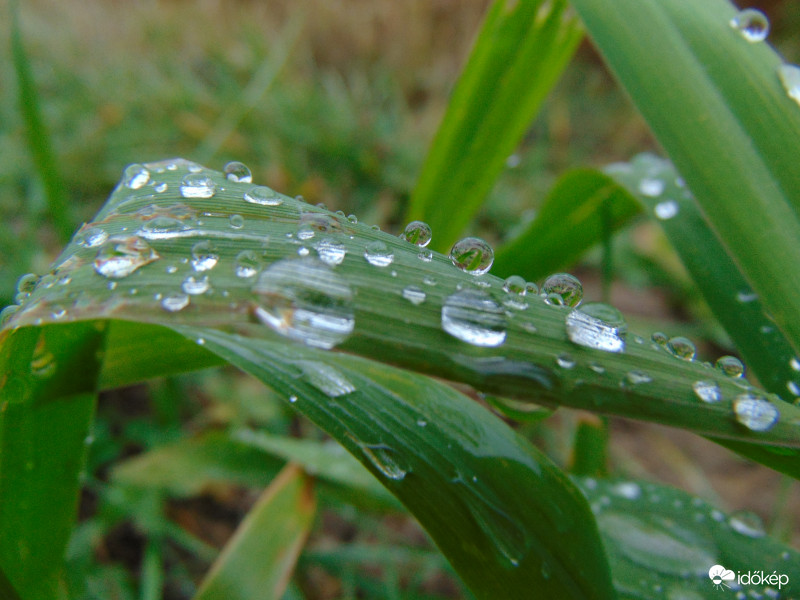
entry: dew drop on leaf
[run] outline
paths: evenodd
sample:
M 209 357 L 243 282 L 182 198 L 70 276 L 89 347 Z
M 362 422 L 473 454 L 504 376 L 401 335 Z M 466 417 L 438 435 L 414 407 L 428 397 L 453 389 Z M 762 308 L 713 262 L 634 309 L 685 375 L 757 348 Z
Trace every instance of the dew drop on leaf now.
M 355 323 L 352 291 L 347 283 L 326 264 L 317 258 L 307 257 L 279 260 L 262 272 L 252 290 L 256 297 L 257 304 L 254 311 L 257 318 L 276 332 L 290 339 L 302 342 L 313 347 L 329 349 L 343 342 L 352 333 Z
M 613 485 L 612 490 L 613 493 L 618 496 L 630 500 L 635 500 L 641 497 L 642 491 L 640 485 L 635 482 L 620 482 Z
M 569 313 L 565 320 L 567 336 L 575 344 L 608 352 L 616 353 L 623 352 L 625 348 L 624 335 L 627 327 L 624 318 L 619 310 L 607 304 L 601 303 L 587 303 Z
M 99 246 L 106 242 L 109 236 L 106 231 L 98 227 L 91 227 L 78 233 L 75 240 L 78 245 L 85 248 L 90 248 Z
M 356 391 L 355 386 L 339 370 L 332 366 L 318 361 L 297 361 L 293 363 L 301 369 L 310 384 L 329 397 L 333 398 L 345 395 Z
M 741 11 L 731 19 L 730 25 L 733 29 L 737 30 L 742 37 L 749 42 L 754 43 L 764 41 L 768 35 L 769 31 L 769 22 L 767 16 L 761 11 L 756 9 L 748 8 Z
M 566 369 L 571 369 L 575 367 L 576 363 L 574 359 L 570 355 L 566 354 L 561 354 L 556 357 L 556 364 L 560 367 Z
M 656 178 L 644 178 L 639 183 L 639 191 L 642 195 L 655 198 L 659 196 L 664 192 L 665 184 L 663 180 Z
M 210 284 L 208 276 L 204 276 L 201 278 L 197 278 L 194 276 L 188 276 L 183 282 L 181 286 L 184 292 L 190 295 L 201 295 L 208 291 Z
M 431 262 L 433 257 L 433 254 L 431 250 L 422 250 L 417 254 L 418 258 L 424 262 Z
M 759 538 L 766 536 L 766 531 L 763 523 L 760 517 L 753 512 L 745 510 L 741 510 L 730 515 L 728 523 L 734 531 L 751 538 Z
M 364 257 L 370 265 L 383 268 L 391 265 L 394 260 L 394 253 L 387 247 L 385 243 L 379 240 L 373 240 L 366 244 L 364 252 Z
M 179 190 L 182 198 L 209 198 L 213 197 L 216 191 L 216 186 L 213 180 L 206 174 L 200 172 L 198 173 L 189 173 L 182 179 Z
M 571 307 L 577 307 L 583 299 L 583 289 L 579 280 L 571 274 L 563 273 L 557 273 L 549 276 L 543 283 L 541 290 L 545 297 L 545 301 L 549 304 Z
M 693 342 L 687 338 L 680 336 L 675 336 L 677 337 L 670 338 L 666 345 L 671 354 L 686 361 L 690 361 L 694 360 L 696 353 L 696 348 Z
M 667 220 L 671 219 L 677 215 L 679 211 L 679 204 L 674 200 L 670 199 L 657 203 L 654 208 L 654 212 L 657 218 L 663 220 Z
M 251 188 L 244 194 L 243 199 L 247 202 L 254 204 L 265 206 L 280 206 L 283 202 L 281 196 L 266 186 L 255 186 Z
M 332 267 L 342 263 L 346 255 L 346 248 L 344 244 L 332 238 L 328 237 L 321 240 L 314 246 L 321 260 Z
M 239 214 L 232 214 L 229 218 L 231 228 L 236 229 L 241 229 L 244 225 L 245 221 L 243 216 Z
M 224 165 L 224 172 L 227 180 L 238 183 L 252 183 L 252 174 L 250 169 L 243 163 L 236 161 L 231 161 Z
M 402 296 L 407 300 L 413 304 L 418 305 L 424 302 L 427 296 L 424 290 L 416 286 L 406 286 L 402 291 Z
M 788 64 L 783 64 L 778 67 L 778 75 L 785 91 L 790 98 L 800 105 L 800 66 Z
M 190 301 L 189 295 L 182 293 L 172 293 L 163 297 L 161 301 L 161 305 L 163 309 L 169 312 L 177 312 L 189 305 Z
M 738 358 L 731 356 L 722 356 L 716 361 L 715 366 L 726 375 L 730 377 L 737 378 L 743 377 L 745 368 L 742 362 Z
M 462 271 L 478 277 L 489 271 L 494 260 L 494 253 L 490 245 L 481 238 L 473 237 L 467 237 L 455 243 L 451 249 L 449 256 L 453 264 Z
M 205 240 L 195 244 L 192 248 L 192 259 L 191 264 L 193 269 L 197 272 L 201 272 L 209 270 L 215 267 L 219 259 L 219 255 L 215 251 L 213 244 L 209 241 Z
M 141 267 L 158 259 L 159 255 L 142 239 L 136 236 L 114 236 L 103 246 L 99 250 L 94 262 L 94 268 L 97 273 L 108 278 L 117 279 L 126 277 Z
M 627 383 L 635 386 L 638 385 L 653 382 L 652 378 L 649 374 L 644 371 L 640 370 L 632 370 L 625 375 L 625 380 Z
M 123 185 L 128 188 L 134 190 L 140 189 L 150 181 L 150 171 L 141 164 L 131 164 L 124 169 L 122 181 Z
M 752 431 L 764 432 L 770 429 L 778 422 L 780 414 L 777 408 L 770 402 L 764 398 L 753 394 L 748 393 L 737 396 L 733 404 L 734 411 L 737 421 Z
M 458 339 L 476 346 L 493 347 L 503 344 L 506 338 L 506 318 L 501 306 L 482 290 L 466 289 L 455 292 L 446 298 L 441 311 L 441 321 L 444 331 Z
M 376 468 L 379 472 L 387 478 L 394 481 L 401 481 L 407 476 L 407 471 L 400 466 L 397 461 L 391 448 L 384 445 L 376 445 L 358 444 L 364 455 Z
M 252 250 L 243 250 L 235 257 L 234 271 L 236 276 L 244 279 L 254 277 L 262 267 L 257 253 Z
M 719 402 L 722 398 L 721 391 L 717 383 L 712 380 L 703 380 L 693 383 L 693 391 L 698 398 L 704 402 L 709 403 L 714 403 Z
M 428 224 L 421 221 L 411 221 L 404 229 L 400 237 L 413 244 L 420 247 L 426 247 L 430 242 L 432 238 L 432 232 L 430 227 Z

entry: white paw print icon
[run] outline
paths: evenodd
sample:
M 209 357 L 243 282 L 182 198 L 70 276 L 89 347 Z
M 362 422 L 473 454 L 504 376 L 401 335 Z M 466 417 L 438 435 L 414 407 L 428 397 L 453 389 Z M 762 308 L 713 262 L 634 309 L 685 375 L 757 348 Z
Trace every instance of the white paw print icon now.
M 714 586 L 719 590 L 721 586 L 730 587 L 727 582 L 735 580 L 735 575 L 733 571 L 727 569 L 721 565 L 714 565 L 709 570 L 708 575 Z

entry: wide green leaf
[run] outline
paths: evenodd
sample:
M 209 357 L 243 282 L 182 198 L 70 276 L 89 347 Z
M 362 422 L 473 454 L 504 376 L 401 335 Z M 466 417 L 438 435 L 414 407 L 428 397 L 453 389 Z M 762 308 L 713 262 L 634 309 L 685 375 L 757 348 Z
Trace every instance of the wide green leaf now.
M 726 0 L 572 0 L 593 40 L 686 181 L 703 213 L 736 263 L 796 352 L 800 351 L 800 277 L 793 276 L 800 261 L 800 171 L 796 167 L 796 158 L 800 153 L 800 107 L 785 91 L 777 72 L 783 61 L 767 43 L 751 43 L 730 23 L 738 10 Z
M 455 240 L 471 220 L 533 119 L 545 97 L 557 80 L 581 39 L 582 32 L 575 17 L 566 10 L 566 1 L 520 0 L 496 0 L 489 10 L 468 62 L 451 97 L 446 114 L 433 142 L 411 199 L 408 220 L 424 220 L 434 228 L 433 247 L 444 251 Z

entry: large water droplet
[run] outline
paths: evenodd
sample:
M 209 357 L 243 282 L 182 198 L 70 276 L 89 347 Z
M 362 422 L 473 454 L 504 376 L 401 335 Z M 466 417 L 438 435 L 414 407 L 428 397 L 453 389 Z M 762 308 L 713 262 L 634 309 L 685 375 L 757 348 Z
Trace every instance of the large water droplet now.
M 99 246 L 106 242 L 109 236 L 106 231 L 98 227 L 91 227 L 79 233 L 75 239 L 76 243 L 82 247 L 89 248 Z
M 124 169 L 122 181 L 126 188 L 134 190 L 140 189 L 150 181 L 150 171 L 141 164 L 131 164 Z
M 778 75 L 785 90 L 788 96 L 800 106 L 800 66 L 788 64 L 783 64 L 778 67 Z
M 239 183 L 252 183 L 252 174 L 250 169 L 243 163 L 236 161 L 231 161 L 224 165 L 224 170 L 227 180 Z
M 570 341 L 579 345 L 604 351 L 617 353 L 624 351 L 625 347 L 624 335 L 626 330 L 626 323 L 621 313 L 615 307 L 602 303 L 587 303 L 569 313 L 566 318 L 566 330 Z
M 722 356 L 717 360 L 715 365 L 717 369 L 721 370 L 724 374 L 730 377 L 737 378 L 742 378 L 745 370 L 743 363 L 738 358 L 731 356 Z
M 182 197 L 187 198 L 210 198 L 215 194 L 216 186 L 212 178 L 202 172 L 198 173 L 189 173 L 182 179 L 179 190 Z
M 414 286 L 406 286 L 402 291 L 402 296 L 413 304 L 418 305 L 424 302 L 427 296 L 425 292 L 421 288 Z
M 335 266 L 342 263 L 346 255 L 346 248 L 344 244 L 332 238 L 324 238 L 315 245 L 319 258 L 328 265 Z
M 280 206 L 283 202 L 281 196 L 266 186 L 254 186 L 243 195 L 244 200 L 250 203 L 266 206 Z
M 116 236 L 109 239 L 107 244 L 100 248 L 94 262 L 94 268 L 97 273 L 108 278 L 117 279 L 126 277 L 141 267 L 160 258 L 158 254 L 141 238 L 134 236 Z
M 234 269 L 237 277 L 244 278 L 248 278 L 253 277 L 257 274 L 261 267 L 261 263 L 257 253 L 252 250 L 243 250 L 236 256 Z
M 693 384 L 693 389 L 697 397 L 704 402 L 709 403 L 714 403 L 719 402 L 722 398 L 721 391 L 717 383 L 712 380 L 704 380 L 702 381 L 698 381 Z
M 778 422 L 780 414 L 777 408 L 770 402 L 764 398 L 753 394 L 746 393 L 738 396 L 734 401 L 733 406 L 736 419 L 743 425 L 751 430 L 760 432 L 769 430 Z
M 324 393 L 329 397 L 333 398 L 345 395 L 356 391 L 355 386 L 338 370 L 334 367 L 330 365 L 316 361 L 297 361 L 294 364 L 300 367 L 303 371 L 309 382 L 316 388 Z
M 743 38 L 749 42 L 754 43 L 765 40 L 769 32 L 769 23 L 768 19 L 764 13 L 756 9 L 748 8 L 741 11 L 731 19 L 730 26 L 738 31 Z
M 192 259 L 191 263 L 194 270 L 198 272 L 206 271 L 215 267 L 219 259 L 219 255 L 215 251 L 213 244 L 207 240 L 196 243 L 192 248 Z
M 583 289 L 579 280 L 572 275 L 565 273 L 556 273 L 548 277 L 542 284 L 542 292 L 545 296 L 545 300 L 548 304 L 559 305 L 576 308 L 580 303 L 583 297 Z
M 666 345 L 667 349 L 675 356 L 688 361 L 692 361 L 696 354 L 696 348 L 693 342 L 687 338 L 680 336 L 675 336 L 677 337 L 670 338 Z
M 677 215 L 679 211 L 679 205 L 675 200 L 666 200 L 655 205 L 654 210 L 656 217 L 662 220 L 667 220 L 671 219 Z
M 187 294 L 181 293 L 171 293 L 161 299 L 161 306 L 169 312 L 178 312 L 190 304 L 190 298 Z
M 446 298 L 441 313 L 441 321 L 444 330 L 454 337 L 471 344 L 478 346 L 492 347 L 501 345 L 506 340 L 506 320 L 502 307 L 498 304 L 487 294 L 479 290 L 465 289 L 454 293 Z
M 367 261 L 372 265 L 378 267 L 386 267 L 392 264 L 394 257 L 394 253 L 387 247 L 385 243 L 379 240 L 373 240 L 365 245 L 364 255 Z
M 405 228 L 400 237 L 411 243 L 420 247 L 425 247 L 430 243 L 432 236 L 432 232 L 430 226 L 421 221 L 411 221 Z
M 145 222 L 137 233 L 141 237 L 146 239 L 157 240 L 179 237 L 183 232 L 188 230 L 189 228 L 185 223 L 178 219 L 172 217 L 162 216 L 158 216 Z
M 353 331 L 355 322 L 351 288 L 331 268 L 319 259 L 308 257 L 279 260 L 262 272 L 253 290 L 259 300 L 254 312 L 259 320 L 281 335 L 314 347 L 329 349 L 344 341 Z
M 735 512 L 731 515 L 728 522 L 732 529 L 737 532 L 748 537 L 755 538 L 765 537 L 766 531 L 763 522 L 759 516 L 753 512 L 745 510 Z
M 183 282 L 181 286 L 184 292 L 190 295 L 201 295 L 208 291 L 210 284 L 208 276 L 204 276 L 201 278 L 197 278 L 194 276 L 188 276 Z
M 475 237 L 467 237 L 455 243 L 451 249 L 449 256 L 454 265 L 463 271 L 472 275 L 479 276 L 484 274 L 489 271 L 494 259 L 494 253 L 490 245 L 482 239 Z

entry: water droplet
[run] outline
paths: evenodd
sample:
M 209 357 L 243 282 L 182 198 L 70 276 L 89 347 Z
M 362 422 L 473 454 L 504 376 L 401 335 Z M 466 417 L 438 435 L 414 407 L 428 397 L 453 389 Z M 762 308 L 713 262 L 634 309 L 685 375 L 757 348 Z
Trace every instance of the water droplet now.
M 621 313 L 615 307 L 602 303 L 587 303 L 569 313 L 566 318 L 566 329 L 568 338 L 575 344 L 604 351 L 617 353 L 624 351 L 625 347 L 624 335 L 626 330 L 626 323 Z
M 3 326 L 8 323 L 15 314 L 19 311 L 21 307 L 16 304 L 5 306 L 0 313 L 0 326 Z
M 413 304 L 418 305 L 422 303 L 426 300 L 426 293 L 421 288 L 414 286 L 406 286 L 402 291 L 402 296 Z
M 400 481 L 404 479 L 408 472 L 399 465 L 393 455 L 393 451 L 390 447 L 383 445 L 373 445 L 359 444 L 360 448 L 369 461 L 377 468 L 379 472 L 389 479 L 395 481 Z
M 304 246 L 302 246 L 297 249 L 297 255 L 301 257 L 305 257 L 310 255 L 310 249 Z
M 261 274 L 253 290 L 260 304 L 254 310 L 259 320 L 281 335 L 314 347 L 329 349 L 342 342 L 352 333 L 355 322 L 351 288 L 331 268 L 319 259 L 309 258 L 286 259 L 275 262 Z
M 687 338 L 680 336 L 675 336 L 677 337 L 670 338 L 666 345 L 667 349 L 675 356 L 687 361 L 691 361 L 694 360 L 696 353 L 696 348 L 693 342 Z
M 655 215 L 662 220 L 667 220 L 671 219 L 677 215 L 679 211 L 679 204 L 674 200 L 666 200 L 656 204 L 654 208 Z
M 208 276 L 204 276 L 201 278 L 196 278 L 193 276 L 188 276 L 183 282 L 181 287 L 185 293 L 192 295 L 201 295 L 208 291 L 210 284 Z
M 400 237 L 411 243 L 420 247 L 425 247 L 430 243 L 432 236 L 432 232 L 430 226 L 423 222 L 419 221 L 411 221 L 405 228 Z
M 355 386 L 338 370 L 330 365 L 316 361 L 297 361 L 294 364 L 301 368 L 311 385 L 321 391 L 329 397 L 333 398 L 345 395 L 356 391 Z
M 160 182 L 155 184 L 154 185 L 154 189 L 157 193 L 161 193 L 165 192 L 168 188 L 168 184 L 165 182 Z
M 301 225 L 296 232 L 296 236 L 298 240 L 305 241 L 312 239 L 315 235 L 314 229 L 308 225 Z
M 141 164 L 131 164 L 124 169 L 123 176 L 123 184 L 128 188 L 134 190 L 140 189 L 150 181 L 150 171 Z
M 787 64 L 783 64 L 778 67 L 778 74 L 785 91 L 790 98 L 800 105 L 800 66 Z
M 238 214 L 232 214 L 229 218 L 230 224 L 233 229 L 241 229 L 244 225 L 245 221 L 243 216 Z
M 741 11 L 731 19 L 730 26 L 738 31 L 743 38 L 749 42 L 754 43 L 765 40 L 769 32 L 769 23 L 768 19 L 764 13 L 756 9 L 748 8 Z
M 737 421 L 752 431 L 756 431 L 760 432 L 769 430 L 778 422 L 780 414 L 777 408 L 770 402 L 764 398 L 753 394 L 746 393 L 738 396 L 734 401 L 733 406 Z
M 434 277 L 427 275 L 423 277 L 423 283 L 426 285 L 431 286 L 435 286 L 439 283 L 438 282 Z
M 653 382 L 652 378 L 649 374 L 644 371 L 640 370 L 634 370 L 627 373 L 625 377 L 626 382 L 632 385 L 638 385 Z
M 191 263 L 194 270 L 198 272 L 206 271 L 215 267 L 219 259 L 219 255 L 215 251 L 213 244 L 209 241 L 202 241 L 195 244 L 192 248 L 192 259 Z
M 381 240 L 373 240 L 365 245 L 364 255 L 367 261 L 372 265 L 378 267 L 386 267 L 393 263 L 394 258 L 394 254 Z
M 244 194 L 243 199 L 249 203 L 267 206 L 280 206 L 283 202 L 281 196 L 266 186 L 255 186 L 251 188 Z
M 737 378 L 743 377 L 745 368 L 742 362 L 738 358 L 731 356 L 722 356 L 717 360 L 715 365 L 717 369 L 721 370 L 724 374 L 730 377 Z
M 576 363 L 574 359 L 570 355 L 566 354 L 561 354 L 556 357 L 556 364 L 560 367 L 566 369 L 571 369 L 575 367 Z
M 179 293 L 171 293 L 161 299 L 161 306 L 169 312 L 178 312 L 190 304 L 190 298 L 187 294 Z
M 331 233 L 340 232 L 342 228 L 341 223 L 334 217 L 325 213 L 305 212 L 300 217 L 301 228 L 309 228 L 314 232 Z
M 643 195 L 649 197 L 658 197 L 664 192 L 665 184 L 663 180 L 656 178 L 644 178 L 639 183 L 639 192 Z
M 526 281 L 521 277 L 517 275 L 512 275 L 505 280 L 503 287 L 504 291 L 510 294 L 514 294 L 518 296 L 525 296 L 527 292 Z
M 605 367 L 604 367 L 598 363 L 594 362 L 590 362 L 588 366 L 593 371 L 598 374 L 604 374 L 606 371 Z
M 420 427 L 426 427 L 428 423 L 427 422 L 426 420 L 422 419 L 417 419 L 416 424 Z
M 441 310 L 441 320 L 443 328 L 447 333 L 458 339 L 477 346 L 494 347 L 503 344 L 506 338 L 506 320 L 502 308 L 487 294 L 479 290 L 465 289 L 454 293 L 447 297 Z
M 224 170 L 227 180 L 238 183 L 252 183 L 252 174 L 249 168 L 243 163 L 236 161 L 231 161 L 224 165 Z
M 243 278 L 248 278 L 253 277 L 257 274 L 261 267 L 261 263 L 256 252 L 252 250 L 245 250 L 236 255 L 234 268 L 236 276 Z
M 34 291 L 40 279 L 35 273 L 29 273 L 21 276 L 17 281 L 16 288 L 18 295 L 22 295 L 26 298 Z
M 333 266 L 341 264 L 346 256 L 346 247 L 340 242 L 332 238 L 324 238 L 315 245 L 315 248 L 321 260 L 327 264 Z
M 800 396 L 800 382 L 789 380 L 786 384 L 787 390 L 792 394 L 796 396 Z
M 565 306 L 570 307 L 577 307 L 580 303 L 583 297 L 583 289 L 579 280 L 572 275 L 565 273 L 556 273 L 548 277 L 542 284 L 542 292 L 545 296 L 545 300 L 548 304 Z
M 758 295 L 751 290 L 740 290 L 736 295 L 737 301 L 741 303 L 749 303 L 754 301 L 758 299 Z
M 202 173 L 190 173 L 183 178 L 179 189 L 180 193 L 183 198 L 210 198 L 215 194 L 216 186 L 211 177 Z
M 289 402 L 292 403 L 293 403 L 297 402 L 298 398 L 296 395 L 290 395 L 288 398 Z
M 137 233 L 140 237 L 158 240 L 176 237 L 189 228 L 180 220 L 172 217 L 162 216 L 158 216 L 146 222 L 145 222 Z
M 352 224 L 358 224 L 358 219 L 356 215 L 355 214 L 351 214 L 347 216 L 347 220 Z
M 662 332 L 654 332 L 651 337 L 651 340 L 660 346 L 666 347 L 669 340 L 668 336 Z
M 141 267 L 156 260 L 161 257 L 143 240 L 135 236 L 116 236 L 109 239 L 106 245 L 100 248 L 94 262 L 94 268 L 97 273 L 105 277 L 115 279 L 126 277 Z
M 789 365 L 792 370 L 796 371 L 800 371 L 800 359 L 797 358 L 799 357 L 792 357 L 789 361 Z
M 431 250 L 422 250 L 417 254 L 418 258 L 424 262 L 431 262 L 433 257 L 433 254 Z
M 490 245 L 482 239 L 475 237 L 467 237 L 455 243 L 451 249 L 449 256 L 454 265 L 461 270 L 472 275 L 477 276 L 482 275 L 489 271 L 494 259 L 494 253 Z
M 760 517 L 753 512 L 745 510 L 735 512 L 731 515 L 728 522 L 732 529 L 737 532 L 748 537 L 755 538 L 765 537 L 766 533 L 764 525 Z
M 76 243 L 82 247 L 86 248 L 90 248 L 99 246 L 106 242 L 109 236 L 106 231 L 98 227 L 91 227 L 79 233 L 75 239 Z
M 612 492 L 623 498 L 630 500 L 636 500 L 641 497 L 642 490 L 638 483 L 632 482 L 619 482 L 612 487 Z
M 693 389 L 697 397 L 704 402 L 709 403 L 714 403 L 719 402 L 722 398 L 721 391 L 717 383 L 712 380 L 704 380 L 702 381 L 698 381 L 693 384 Z

